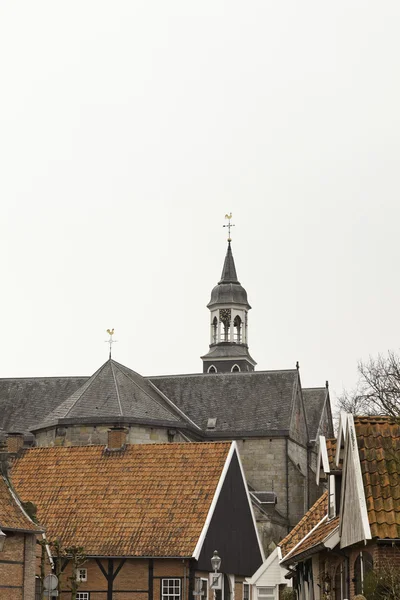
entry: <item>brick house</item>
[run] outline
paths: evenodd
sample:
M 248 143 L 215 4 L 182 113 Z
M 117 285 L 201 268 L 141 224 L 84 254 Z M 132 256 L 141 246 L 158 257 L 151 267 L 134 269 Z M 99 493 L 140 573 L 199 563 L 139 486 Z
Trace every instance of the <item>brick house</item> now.
M 29 498 L 36 504 L 38 517 L 46 527 L 48 541 L 59 539 L 63 547 L 82 546 L 88 559 L 78 570 L 80 584 L 77 600 L 192 600 L 194 591 L 202 590 L 204 600 L 211 599 L 208 582 L 213 552 L 217 548 L 222 560 L 222 590 L 217 591 L 216 600 L 234 598 L 248 600 L 248 588 L 244 580 L 262 563 L 264 556 L 236 444 L 231 442 L 213 443 L 139 444 L 125 445 L 126 431 L 122 428 L 111 429 L 108 446 L 43 447 L 23 450 L 12 466 L 12 481 L 22 499 Z M 68 591 L 68 579 L 72 574 L 72 560 L 63 559 L 60 598 L 72 597 Z
M 36 542 L 36 535 L 44 532 L 28 515 L 11 485 L 7 476 L 6 459 L 6 454 L 4 446 L 0 446 L 0 600 L 35 600 Z
M 400 424 L 387 416 L 354 417 L 342 414 L 337 440 L 321 438 L 320 443 L 318 479 L 325 478 L 329 488 L 280 544 L 282 558 L 279 564 L 289 570 L 300 600 L 340 600 L 351 599 L 367 590 L 369 573 L 385 565 L 400 570 Z

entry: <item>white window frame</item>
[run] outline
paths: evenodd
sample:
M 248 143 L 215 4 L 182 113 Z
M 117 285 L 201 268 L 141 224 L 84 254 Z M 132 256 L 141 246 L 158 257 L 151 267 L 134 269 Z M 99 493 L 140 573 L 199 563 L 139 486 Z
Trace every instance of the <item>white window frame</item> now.
M 328 520 L 332 519 L 336 517 L 336 509 L 335 486 L 335 475 L 329 475 L 328 484 Z
M 174 600 L 177 598 L 181 600 L 182 596 L 182 583 L 180 578 L 172 577 L 169 578 L 167 577 L 161 579 L 161 600 Z M 168 593 L 164 593 L 164 582 L 175 582 L 174 585 L 178 584 L 179 592 L 178 594 L 174 593 L 169 593 L 169 591 L 166 592 Z M 166 589 L 168 590 L 169 585 Z
M 257 586 L 257 600 L 276 600 L 276 586 Z M 272 592 L 271 593 L 267 593 L 261 594 L 260 591 L 263 590 L 272 590 Z
M 76 600 L 90 600 L 90 592 L 79 592 L 79 590 L 76 594 Z
M 85 568 L 77 568 L 76 571 L 76 578 L 78 582 L 87 582 L 87 569 Z M 81 577 L 81 573 L 84 572 L 84 577 Z
M 245 582 L 243 582 L 242 599 L 244 600 L 250 600 L 250 584 Z M 247 599 L 245 597 L 245 589 L 247 589 Z
M 212 373 L 214 374 L 218 372 L 217 369 L 213 363 L 212 366 L 211 364 L 207 370 L 208 375 L 209 374 Z M 213 369 L 212 371 L 210 370 Z
M 208 580 L 209 579 L 201 577 L 202 587 L 203 590 L 203 584 L 205 581 L 205 585 L 206 593 L 203 595 L 202 593 L 201 600 L 208 600 L 208 593 L 209 589 Z

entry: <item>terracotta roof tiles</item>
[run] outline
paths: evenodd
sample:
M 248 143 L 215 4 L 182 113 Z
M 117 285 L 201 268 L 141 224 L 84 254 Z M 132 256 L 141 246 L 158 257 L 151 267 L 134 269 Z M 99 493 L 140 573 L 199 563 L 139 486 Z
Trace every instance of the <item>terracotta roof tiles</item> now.
M 292 530 L 279 544 L 281 548 L 283 557 L 289 553 L 304 537 L 307 534 L 316 526 L 327 513 L 327 500 L 328 494 L 326 491 L 314 504 L 299 522 Z
M 292 559 L 295 561 L 301 557 L 299 556 L 305 553 L 309 553 L 313 548 L 317 549 L 323 542 L 327 536 L 331 533 L 338 527 L 339 523 L 339 517 L 329 520 L 325 520 L 321 523 L 311 532 L 309 536 L 304 539 L 295 549 L 288 559 Z
M 355 417 L 354 419 L 367 508 L 372 537 L 387 538 L 400 538 L 400 424 L 390 417 L 373 416 L 375 417 Z
M 38 519 L 45 524 L 47 539 L 60 538 L 65 547 L 72 544 L 84 546 L 87 555 L 104 556 L 191 556 L 201 533 L 231 445 L 227 443 L 212 443 L 129 445 L 123 451 L 107 452 L 103 446 L 36 448 L 27 450 L 16 460 L 12 470 L 12 481 L 22 500 L 28 499 L 36 504 Z
M 36 532 L 44 531 L 32 521 L 26 514 L 20 504 L 18 499 L 12 490 L 9 482 L 0 474 L 0 529 L 9 530 L 18 530 Z

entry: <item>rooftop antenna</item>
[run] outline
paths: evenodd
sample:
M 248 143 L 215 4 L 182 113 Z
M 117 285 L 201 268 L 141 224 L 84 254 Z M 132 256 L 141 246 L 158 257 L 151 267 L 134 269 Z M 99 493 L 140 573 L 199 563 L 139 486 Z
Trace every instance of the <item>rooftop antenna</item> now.
M 107 333 L 110 335 L 109 340 L 105 340 L 107 341 L 105 342 L 109 344 L 109 359 L 111 359 L 112 353 L 112 344 L 117 342 L 117 340 L 113 340 L 114 331 L 114 327 L 113 329 L 107 329 Z
M 232 241 L 231 238 L 231 227 L 235 226 L 235 225 L 231 223 L 232 215 L 232 211 L 230 214 L 226 214 L 224 219 L 228 219 L 228 223 L 222 226 L 228 228 L 228 237 L 227 241 L 230 243 Z

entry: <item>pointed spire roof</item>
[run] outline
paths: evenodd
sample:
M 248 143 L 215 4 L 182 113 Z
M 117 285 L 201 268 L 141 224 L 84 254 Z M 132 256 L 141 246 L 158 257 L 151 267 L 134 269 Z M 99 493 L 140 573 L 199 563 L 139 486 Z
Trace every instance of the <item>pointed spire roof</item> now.
M 144 377 L 111 359 L 109 359 L 76 391 L 46 417 L 45 421 L 34 430 L 41 429 L 64 419 L 98 418 L 106 420 L 118 420 L 118 418 L 168 422 L 177 425 L 179 421 L 184 420 L 177 410 L 164 399 Z
M 251 307 L 248 302 L 247 293 L 238 280 L 230 240 L 228 240 L 228 247 L 224 262 L 221 278 L 217 285 L 212 289 L 210 302 L 206 305 L 210 308 L 217 304 L 238 304 L 245 305 L 249 310 Z
M 227 252 L 224 263 L 221 278 L 219 284 L 227 283 L 231 283 L 240 284 L 237 277 L 235 265 L 231 247 L 231 243 L 232 242 L 228 241 L 228 247 Z

